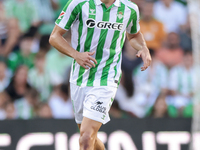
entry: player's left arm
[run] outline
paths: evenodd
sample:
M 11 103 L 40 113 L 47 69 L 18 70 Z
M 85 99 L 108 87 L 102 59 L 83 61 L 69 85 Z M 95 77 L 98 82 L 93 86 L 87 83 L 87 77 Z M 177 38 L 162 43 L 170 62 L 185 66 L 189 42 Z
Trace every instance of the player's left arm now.
M 151 56 L 149 52 L 149 49 L 148 49 L 145 41 L 143 36 L 141 32 L 139 30 L 139 32 L 135 34 L 131 34 L 127 33 L 127 37 L 131 45 L 134 49 L 138 51 L 137 55 L 135 56 L 140 57 L 141 57 L 144 63 L 143 67 L 141 67 L 142 72 L 143 71 L 146 70 L 151 63 Z
M 140 19 L 138 6 L 134 4 L 132 4 L 132 10 L 135 10 L 130 13 L 132 13 L 130 18 L 130 22 L 127 27 L 126 29 L 127 33 L 127 37 L 131 45 L 134 49 L 138 51 L 137 55 L 135 56 L 140 57 L 141 57 L 144 63 L 143 67 L 141 67 L 142 72 L 143 71 L 146 70 L 151 63 L 151 57 L 145 41 L 143 35 L 140 31 L 140 26 L 139 21 Z

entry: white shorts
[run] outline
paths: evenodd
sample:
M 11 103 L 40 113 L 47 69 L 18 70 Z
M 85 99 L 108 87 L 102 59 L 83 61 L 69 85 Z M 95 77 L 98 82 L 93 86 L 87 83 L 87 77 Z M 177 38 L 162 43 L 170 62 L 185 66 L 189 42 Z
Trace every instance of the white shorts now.
M 108 113 L 112 104 L 113 101 L 117 90 L 117 87 L 99 86 L 90 87 L 86 86 L 84 87 L 78 86 L 72 83 L 70 83 L 71 98 L 73 106 L 75 116 L 75 120 L 77 124 L 81 124 L 83 117 L 87 117 L 88 118 L 102 123 L 105 124 L 109 121 L 110 121 L 109 113 Z

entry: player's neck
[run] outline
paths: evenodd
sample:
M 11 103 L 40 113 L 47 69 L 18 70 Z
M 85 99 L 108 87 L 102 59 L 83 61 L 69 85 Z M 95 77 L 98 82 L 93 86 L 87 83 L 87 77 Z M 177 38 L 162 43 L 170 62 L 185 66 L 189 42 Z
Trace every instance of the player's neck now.
M 109 7 L 116 1 L 114 0 L 100 0 L 107 6 L 105 7 Z

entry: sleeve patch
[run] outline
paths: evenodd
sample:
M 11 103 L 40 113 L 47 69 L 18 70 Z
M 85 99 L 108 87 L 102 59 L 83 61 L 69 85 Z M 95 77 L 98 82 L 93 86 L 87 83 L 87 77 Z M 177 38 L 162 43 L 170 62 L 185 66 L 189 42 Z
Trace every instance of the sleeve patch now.
M 62 19 L 64 17 L 65 13 L 66 12 L 62 11 L 59 16 L 58 19 Z

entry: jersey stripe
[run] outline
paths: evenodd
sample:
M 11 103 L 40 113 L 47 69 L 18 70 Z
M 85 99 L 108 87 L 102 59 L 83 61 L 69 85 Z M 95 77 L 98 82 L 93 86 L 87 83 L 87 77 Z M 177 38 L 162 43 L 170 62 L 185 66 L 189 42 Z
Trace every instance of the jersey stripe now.
M 109 71 L 110 68 L 112 63 L 113 63 L 114 57 L 116 53 L 116 51 L 119 49 L 116 49 L 117 42 L 117 38 L 118 39 L 120 35 L 120 31 L 116 30 L 115 30 L 113 38 L 111 43 L 110 50 L 110 54 L 109 58 L 106 62 L 106 66 L 103 68 L 103 72 L 101 78 L 101 86 L 107 86 L 107 82 Z M 116 23 L 117 22 L 119 23 L 123 23 L 123 19 L 124 17 L 121 18 L 120 16 L 123 15 L 124 15 L 125 5 L 123 4 L 122 3 L 121 7 L 118 8 L 117 14 L 114 15 L 117 16 Z M 118 16 L 116 15 L 120 15 Z
M 79 32 L 78 37 L 78 42 L 77 40 L 78 46 L 77 44 L 76 50 L 80 52 L 81 50 L 81 39 L 83 35 L 83 26 L 84 28 L 83 23 L 83 18 L 82 20 L 83 16 L 83 13 L 80 13 L 79 15 L 79 19 L 78 34 Z M 78 78 L 78 74 L 80 66 L 75 60 L 74 62 L 74 67 L 73 65 L 74 70 L 73 68 L 74 72 L 73 70 L 73 76 L 77 78 L 76 79 Z M 86 2 L 87 1 L 85 1 L 81 3 L 80 5 L 81 9 L 83 6 Z
M 113 37 L 115 32 L 115 30 L 108 30 L 108 31 L 105 42 L 104 46 L 105 50 L 103 52 L 103 56 L 101 62 L 102 63 L 98 66 L 98 70 L 95 74 L 96 81 L 98 78 L 98 82 L 94 82 L 94 86 L 98 85 L 99 87 L 101 83 L 100 82 L 103 72 L 103 69 L 106 65 L 107 60 L 109 59 L 110 53 L 110 49 L 112 42 Z M 117 16 L 116 16 L 118 8 L 114 7 L 116 8 L 111 9 L 110 12 L 109 22 L 116 22 L 116 20 Z
M 72 45 L 72 47 L 76 49 L 78 51 L 80 51 L 80 36 L 81 38 L 83 27 L 82 29 L 83 24 L 81 19 L 79 21 L 78 19 L 75 25 L 74 23 L 74 28 L 76 28 L 79 30 L 71 30 L 71 34 L 73 35 L 73 38 L 76 39 L 71 41 Z M 71 68 L 72 68 L 71 71 L 71 77 L 74 73 L 76 67 L 78 69 L 79 66 L 77 62 L 75 61 L 77 60 L 73 60 L 73 64 Z M 87 2 L 85 1 L 79 4 L 81 5 L 78 7 L 82 8 L 82 6 Z M 81 16 L 82 16 L 79 12 L 79 18 L 82 18 Z
M 133 34 L 137 33 L 140 29 L 139 22 L 139 11 L 138 6 L 134 3 L 130 1 L 125 0 L 121 0 L 121 2 L 122 2 L 131 10 L 131 14 L 129 18 L 130 18 L 130 19 L 127 25 L 127 30 L 125 30 L 129 33 Z
M 101 30 L 97 28 L 96 29 L 95 27 L 94 32 L 95 33 L 92 39 L 90 50 L 91 52 L 95 51 L 95 54 L 92 56 L 90 56 L 96 59 L 95 56 L 96 58 L 96 54 L 99 38 L 100 38 Z M 96 7 L 96 14 L 98 14 L 98 18 L 97 16 L 95 21 L 97 22 L 102 21 L 103 17 L 103 12 L 102 14 L 103 10 L 102 7 Z M 90 70 L 88 70 L 83 76 L 83 81 L 85 81 L 81 84 L 84 86 L 88 85 L 87 84 L 88 78 L 89 78 Z
M 69 30 L 74 21 L 75 21 L 78 14 L 78 12 L 80 8 L 81 3 L 86 3 L 84 2 L 74 4 L 76 3 L 72 1 L 69 1 L 64 9 L 65 13 L 62 20 L 60 21 L 59 21 L 60 19 L 58 18 L 59 26 L 63 28 L 64 26 L 64 29 Z M 70 15 L 65 15 L 67 14 L 72 14 Z M 70 6 L 71 5 L 73 6 Z
M 85 47 L 84 45 L 85 43 L 88 30 L 87 26 L 85 26 L 85 22 L 81 22 L 83 23 L 83 29 L 82 34 L 80 38 L 80 52 L 85 52 Z M 85 71 L 85 70 L 81 65 L 79 68 L 79 71 L 77 71 L 78 76 L 77 81 L 77 85 L 78 85 L 80 86 L 82 82 L 82 75 Z M 83 15 L 82 16 L 82 21 L 88 18 L 89 17 L 89 13 L 85 12 L 85 10 L 88 10 L 89 6 L 89 5 L 88 1 L 82 8 L 82 14 L 85 14 Z
M 118 59 L 116 64 L 115 64 L 116 66 L 114 67 L 115 73 L 114 78 L 116 81 L 120 81 L 120 77 L 119 79 L 121 72 L 121 58 L 122 60 L 121 55 L 122 55 L 121 51 L 118 55 Z M 118 39 L 117 46 L 118 47 L 122 48 L 124 43 L 125 39 L 126 36 L 124 35 L 126 34 L 125 31 L 121 33 L 121 38 Z M 130 18 L 128 17 L 132 14 L 131 13 L 130 9 L 126 6 L 125 7 L 125 11 L 124 16 L 126 18 Z M 126 20 L 125 22 L 124 20 L 124 24 L 128 24 L 128 21 L 130 20 Z
M 131 9 L 132 13 L 131 18 L 135 18 L 136 19 L 132 19 L 132 22 L 131 33 L 137 33 L 137 24 L 136 26 L 137 21 L 138 17 L 137 19 L 137 14 L 135 10 Z
M 90 50 L 92 40 L 94 31 L 94 28 L 88 28 L 87 32 L 87 36 L 85 41 L 88 41 L 84 43 L 84 52 L 89 52 Z M 91 18 L 95 20 L 96 14 L 93 13 L 96 13 L 96 8 L 94 2 L 95 1 L 89 1 L 89 5 L 88 3 L 89 6 L 86 8 L 90 8 L 88 10 L 89 17 L 87 18 Z M 77 80 L 77 85 L 79 85 L 79 87 L 82 83 L 83 78 L 83 74 L 87 72 L 85 72 L 86 70 L 82 67 L 80 67 L 79 74 L 79 76 Z M 84 7 L 83 10 L 85 11 Z M 92 9 L 92 13 L 91 11 Z
M 96 57 L 95 57 L 97 61 L 96 67 L 95 68 L 91 68 L 90 71 L 89 77 L 88 79 L 87 86 L 93 86 L 93 81 L 94 83 L 95 77 L 94 75 L 97 71 L 97 69 L 102 59 L 103 54 L 103 50 L 106 38 L 99 38 L 99 41 L 97 47 Z M 107 9 L 106 8 L 105 4 L 103 5 L 102 3 L 103 12 L 101 13 L 106 12 L 103 15 L 103 21 L 109 21 L 110 13 L 110 9 L 105 10 Z M 106 37 L 107 35 L 108 29 L 101 29 L 101 32 L 100 37 Z
M 119 83 L 120 79 L 121 73 L 121 68 L 122 54 L 122 50 L 118 56 L 117 65 L 115 67 L 115 77 L 114 75 L 115 81 L 116 79 Z M 120 43 L 120 47 L 122 48 L 124 43 L 125 37 L 125 31 L 122 35 L 122 38 Z
M 70 16 L 67 23 L 66 22 L 65 29 L 70 29 L 71 26 L 76 19 L 77 15 L 70 15 Z M 77 13 L 77 9 L 79 9 L 79 5 L 77 5 L 73 10 L 71 13 L 72 14 L 77 14 L 76 11 Z M 70 12 L 65 12 L 68 13 Z
M 71 44 L 74 49 L 76 49 L 78 45 L 78 41 L 77 43 L 79 37 L 79 33 L 78 30 L 71 30 L 71 34 L 73 35 L 74 40 L 71 40 Z M 72 68 L 71 70 L 71 74 L 72 76 L 75 69 L 75 66 L 76 60 L 73 60 Z M 76 24 L 72 25 L 74 26 L 74 28 L 78 29 L 79 27 L 80 21 L 78 20 L 77 19 Z
M 63 9 L 63 10 L 65 13 L 67 9 L 70 4 L 71 4 L 72 0 L 69 0 Z M 62 21 L 66 19 L 57 19 L 56 22 L 58 24 Z M 60 17 L 60 16 L 59 15 L 59 17 Z

